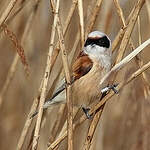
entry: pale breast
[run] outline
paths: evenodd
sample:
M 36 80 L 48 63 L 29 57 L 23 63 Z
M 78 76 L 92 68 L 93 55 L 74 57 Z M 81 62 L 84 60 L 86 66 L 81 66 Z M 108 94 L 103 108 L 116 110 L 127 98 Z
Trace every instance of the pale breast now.
M 102 77 L 106 74 L 106 70 L 98 65 L 100 64 L 94 64 L 92 68 L 89 73 L 82 77 L 74 83 L 72 91 L 73 91 L 73 101 L 74 105 L 81 107 L 80 106 L 82 105 L 86 107 L 87 106 L 95 100 L 98 100 L 100 98 L 101 94 L 101 89 L 100 84 L 99 84 Z

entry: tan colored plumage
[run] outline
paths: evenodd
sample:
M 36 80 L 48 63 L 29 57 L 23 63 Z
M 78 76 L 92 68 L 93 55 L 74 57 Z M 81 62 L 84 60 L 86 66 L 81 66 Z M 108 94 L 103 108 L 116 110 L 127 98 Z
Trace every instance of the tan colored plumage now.
M 72 91 L 73 91 L 73 104 L 80 107 L 82 104 L 85 108 L 86 107 L 91 103 L 96 100 L 99 100 L 101 96 L 101 88 L 99 83 L 101 79 L 106 72 L 105 68 L 102 67 L 99 63 L 100 62 L 95 62 L 94 61 L 93 66 L 89 72 L 85 75 L 83 76 L 74 83 Z

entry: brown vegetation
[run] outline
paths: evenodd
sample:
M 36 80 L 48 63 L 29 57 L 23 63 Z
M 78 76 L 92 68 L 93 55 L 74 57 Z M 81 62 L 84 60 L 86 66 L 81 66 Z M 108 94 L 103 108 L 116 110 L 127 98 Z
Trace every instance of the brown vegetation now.
M 1 61 L 0 65 L 1 69 L 0 92 L 0 149 L 5 150 L 13 149 L 22 150 L 39 149 L 49 150 L 53 149 L 64 150 L 68 148 L 68 150 L 149 150 L 150 134 L 150 106 L 150 73 L 148 68 L 150 67 L 149 45 L 150 41 L 150 32 L 149 28 L 150 24 L 150 0 L 125 0 L 121 1 L 115 0 L 66 0 L 62 1 L 58 0 L 19 0 L 0 0 L 0 43 L 1 53 L 0 57 Z M 91 106 L 90 114 L 98 110 L 92 120 L 87 120 L 84 114 L 82 113 L 74 118 L 71 97 L 70 73 L 69 69 L 72 63 L 82 48 L 88 33 L 94 30 L 98 30 L 106 33 L 112 41 L 113 61 L 112 71 L 108 75 L 112 83 L 119 83 L 118 88 L 119 92 L 118 96 L 111 92 L 98 103 Z M 43 112 L 43 104 L 46 98 L 51 96 L 55 89 L 58 83 L 65 75 L 68 84 L 67 91 L 67 105 L 58 105 Z M 31 115 L 38 109 L 39 112 L 36 118 L 30 119 Z M 67 126 L 67 117 L 68 119 L 68 129 Z

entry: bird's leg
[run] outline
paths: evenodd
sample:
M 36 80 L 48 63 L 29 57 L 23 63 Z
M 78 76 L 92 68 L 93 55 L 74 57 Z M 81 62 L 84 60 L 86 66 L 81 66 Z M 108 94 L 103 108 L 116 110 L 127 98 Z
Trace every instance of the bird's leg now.
M 90 108 L 86 108 L 82 106 L 82 109 L 85 114 L 87 118 L 88 119 L 92 119 L 92 115 L 89 114 L 89 112 Z
M 115 94 L 118 94 L 118 90 L 115 88 L 119 85 L 117 84 L 112 84 L 114 85 L 109 85 L 102 89 L 101 91 L 102 95 L 100 100 L 106 96 L 110 90 L 113 90 Z M 85 114 L 87 118 L 88 119 L 92 119 L 92 115 L 89 114 L 89 112 L 90 108 L 86 108 L 82 106 L 82 109 Z
M 30 117 L 30 119 L 34 118 L 38 113 L 38 111 L 35 111 Z
M 109 85 L 102 89 L 101 92 L 102 94 L 101 99 L 106 96 L 109 91 L 112 90 L 113 90 L 115 94 L 118 94 L 118 90 L 115 88 L 119 85 L 117 84 L 112 84 L 114 85 Z

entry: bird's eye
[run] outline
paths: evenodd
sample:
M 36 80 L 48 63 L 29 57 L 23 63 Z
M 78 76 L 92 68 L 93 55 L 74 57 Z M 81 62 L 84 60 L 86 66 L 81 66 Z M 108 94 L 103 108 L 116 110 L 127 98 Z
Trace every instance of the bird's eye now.
M 97 45 L 103 47 L 109 48 L 110 46 L 110 40 L 105 36 L 100 38 L 95 38 L 91 39 L 93 38 L 88 38 L 85 43 L 84 45 L 85 47 L 89 45 L 94 46 L 92 45 Z
M 109 39 L 105 36 L 99 39 L 99 45 L 103 47 L 109 48 L 110 47 L 110 43 Z
M 102 39 L 101 43 L 104 44 L 105 43 Z

